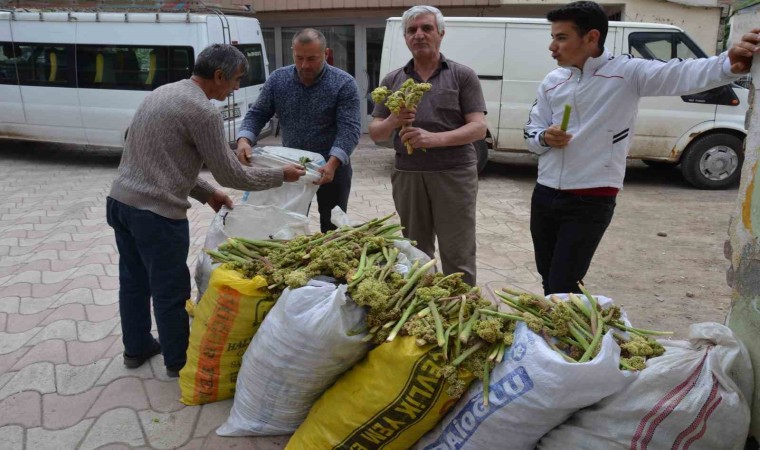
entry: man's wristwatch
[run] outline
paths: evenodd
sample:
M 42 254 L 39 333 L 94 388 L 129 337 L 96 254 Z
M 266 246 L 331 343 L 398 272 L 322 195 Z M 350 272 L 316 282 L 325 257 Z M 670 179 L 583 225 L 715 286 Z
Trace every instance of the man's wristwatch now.
M 538 138 L 539 144 L 544 147 L 551 147 L 546 143 L 545 139 L 545 136 L 546 130 L 543 130 L 539 133 Z

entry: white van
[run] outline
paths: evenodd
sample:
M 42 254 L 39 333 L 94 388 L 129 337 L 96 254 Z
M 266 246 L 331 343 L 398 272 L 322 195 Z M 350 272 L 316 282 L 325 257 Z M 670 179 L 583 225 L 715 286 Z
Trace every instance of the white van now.
M 446 18 L 445 36 L 440 50 L 448 58 L 471 67 L 478 74 L 487 104 L 488 134 L 486 140 L 476 143 L 480 170 L 485 166 L 489 148 L 497 151 L 528 152 L 523 137 L 523 129 L 540 83 L 549 72 L 557 67 L 548 50 L 551 38 L 550 23 L 542 19 L 498 18 Z M 641 159 L 651 166 L 672 166 L 680 163 L 683 176 L 696 187 L 708 189 L 725 188 L 735 183 L 739 176 L 743 157 L 743 141 L 746 134 L 745 117 L 748 106 L 748 89 L 735 84 L 698 94 L 680 97 L 645 97 L 640 102 L 636 130 L 629 157 Z M 644 23 L 610 22 L 605 46 L 615 55 L 630 53 L 637 57 L 660 59 L 706 57 L 705 53 L 680 29 L 674 26 Z M 389 72 L 406 64 L 411 57 L 404 40 L 400 18 L 390 18 L 387 22 L 381 62 L 381 79 Z
M 228 137 L 233 142 L 243 114 L 256 99 L 268 75 L 267 59 L 258 20 L 246 17 L 226 16 L 220 13 L 44 12 L 0 11 L 0 137 L 28 140 L 121 147 L 135 109 L 149 92 L 161 85 L 190 77 L 198 52 L 215 43 L 231 43 L 244 52 L 250 63 L 250 69 L 239 90 L 224 103 L 214 100 L 226 121 Z

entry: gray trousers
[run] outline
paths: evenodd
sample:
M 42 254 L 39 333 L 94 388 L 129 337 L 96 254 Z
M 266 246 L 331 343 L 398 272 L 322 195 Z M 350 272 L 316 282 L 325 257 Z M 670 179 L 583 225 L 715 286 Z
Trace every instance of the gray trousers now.
M 404 236 L 417 242 L 417 247 L 433 259 L 435 252 L 435 239 L 437 235 L 442 268 L 444 274 L 463 272 L 465 281 L 474 287 L 476 283 L 476 203 L 478 187 L 477 166 L 472 166 L 437 172 L 420 172 L 402 171 L 394 168 L 391 176 L 393 199 L 403 227 Z

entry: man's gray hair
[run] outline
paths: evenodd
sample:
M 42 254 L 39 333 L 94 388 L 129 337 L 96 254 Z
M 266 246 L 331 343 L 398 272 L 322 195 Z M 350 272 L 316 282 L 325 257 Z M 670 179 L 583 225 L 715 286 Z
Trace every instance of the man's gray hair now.
M 232 80 L 238 70 L 242 67 L 244 75 L 249 69 L 249 63 L 246 57 L 240 50 L 233 46 L 228 44 L 214 44 L 201 51 L 197 56 L 193 70 L 193 75 L 206 79 L 213 79 L 216 70 L 221 70 L 227 80 Z
M 297 42 L 301 44 L 307 44 L 316 41 L 318 41 L 320 45 L 320 49 L 325 52 L 326 48 L 326 39 L 323 33 L 313 28 L 306 28 L 297 32 L 294 36 L 292 40 L 292 46 L 294 46 Z
M 445 28 L 444 16 L 438 8 L 431 6 L 420 5 L 416 6 L 413 6 L 402 14 L 402 34 L 406 35 L 407 27 L 411 21 L 415 20 L 418 16 L 430 14 L 434 14 L 436 21 L 439 33 L 443 32 Z

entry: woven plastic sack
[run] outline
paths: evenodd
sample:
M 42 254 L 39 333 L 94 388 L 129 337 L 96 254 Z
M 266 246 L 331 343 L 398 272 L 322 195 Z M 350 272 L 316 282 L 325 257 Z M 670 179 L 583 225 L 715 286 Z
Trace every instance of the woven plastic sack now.
M 365 449 L 406 450 L 435 425 L 455 402 L 446 392 L 448 385 L 439 372 L 445 363 L 443 355 L 435 345 L 417 346 L 415 337 L 400 337 L 391 342 L 383 344 L 370 351 L 367 357 L 336 381 L 312 407 L 306 419 L 291 438 L 285 449 L 293 450 L 316 449 Z
M 187 405 L 197 405 L 230 398 L 234 396 L 237 377 L 242 361 L 243 356 L 253 336 L 274 302 L 266 290 L 267 283 L 263 277 L 257 276 L 252 279 L 246 279 L 238 272 L 218 267 L 212 273 L 209 286 L 201 301 L 194 309 L 194 316 L 191 327 L 186 364 L 180 372 L 181 402 Z
M 664 449 L 685 450 L 744 449 L 749 427 L 750 415 L 748 400 L 752 397 L 753 383 L 752 370 L 747 351 L 727 327 L 716 323 L 691 324 L 688 341 L 663 341 L 666 351 L 662 356 L 650 359 L 635 381 L 624 390 L 603 400 L 596 405 L 577 412 L 566 422 L 541 439 L 539 448 L 547 450 L 577 448 L 592 450 L 622 449 L 629 450 L 653 450 Z
M 525 323 L 520 323 L 514 333 L 514 341 L 501 363 L 492 370 L 489 386 L 489 406 L 483 406 L 483 386 L 480 380 L 476 381 L 462 399 L 433 431 L 420 440 L 416 448 L 427 450 L 508 448 L 512 450 L 532 450 L 542 436 L 563 422 L 575 412 L 621 390 L 635 378 L 635 373 L 619 370 L 620 348 L 609 331 L 602 339 L 600 351 L 591 361 L 583 363 L 568 362 L 547 344 L 545 338 L 530 330 Z M 604 306 L 613 302 L 608 298 L 597 295 L 598 303 Z
M 256 206 L 245 204 L 241 204 L 232 209 L 222 207 L 214 217 L 207 232 L 203 248 L 215 249 L 227 239 L 231 237 L 240 237 L 259 240 L 276 239 L 291 239 L 299 235 L 309 234 L 309 220 L 306 216 L 292 212 L 277 206 Z M 211 259 L 205 252 L 201 252 L 196 267 L 194 276 L 198 292 L 197 299 L 201 299 L 207 287 L 214 265 Z
M 313 280 L 306 286 L 292 290 L 286 288 L 254 337 L 245 354 L 238 378 L 234 404 L 227 422 L 217 429 L 217 434 L 225 436 L 260 435 L 276 435 L 293 433 L 306 417 L 312 405 L 337 378 L 367 354 L 370 345 L 363 340 L 367 332 L 357 332 L 364 328 L 365 313 L 363 308 L 346 297 L 346 285 L 337 286 L 329 282 Z

